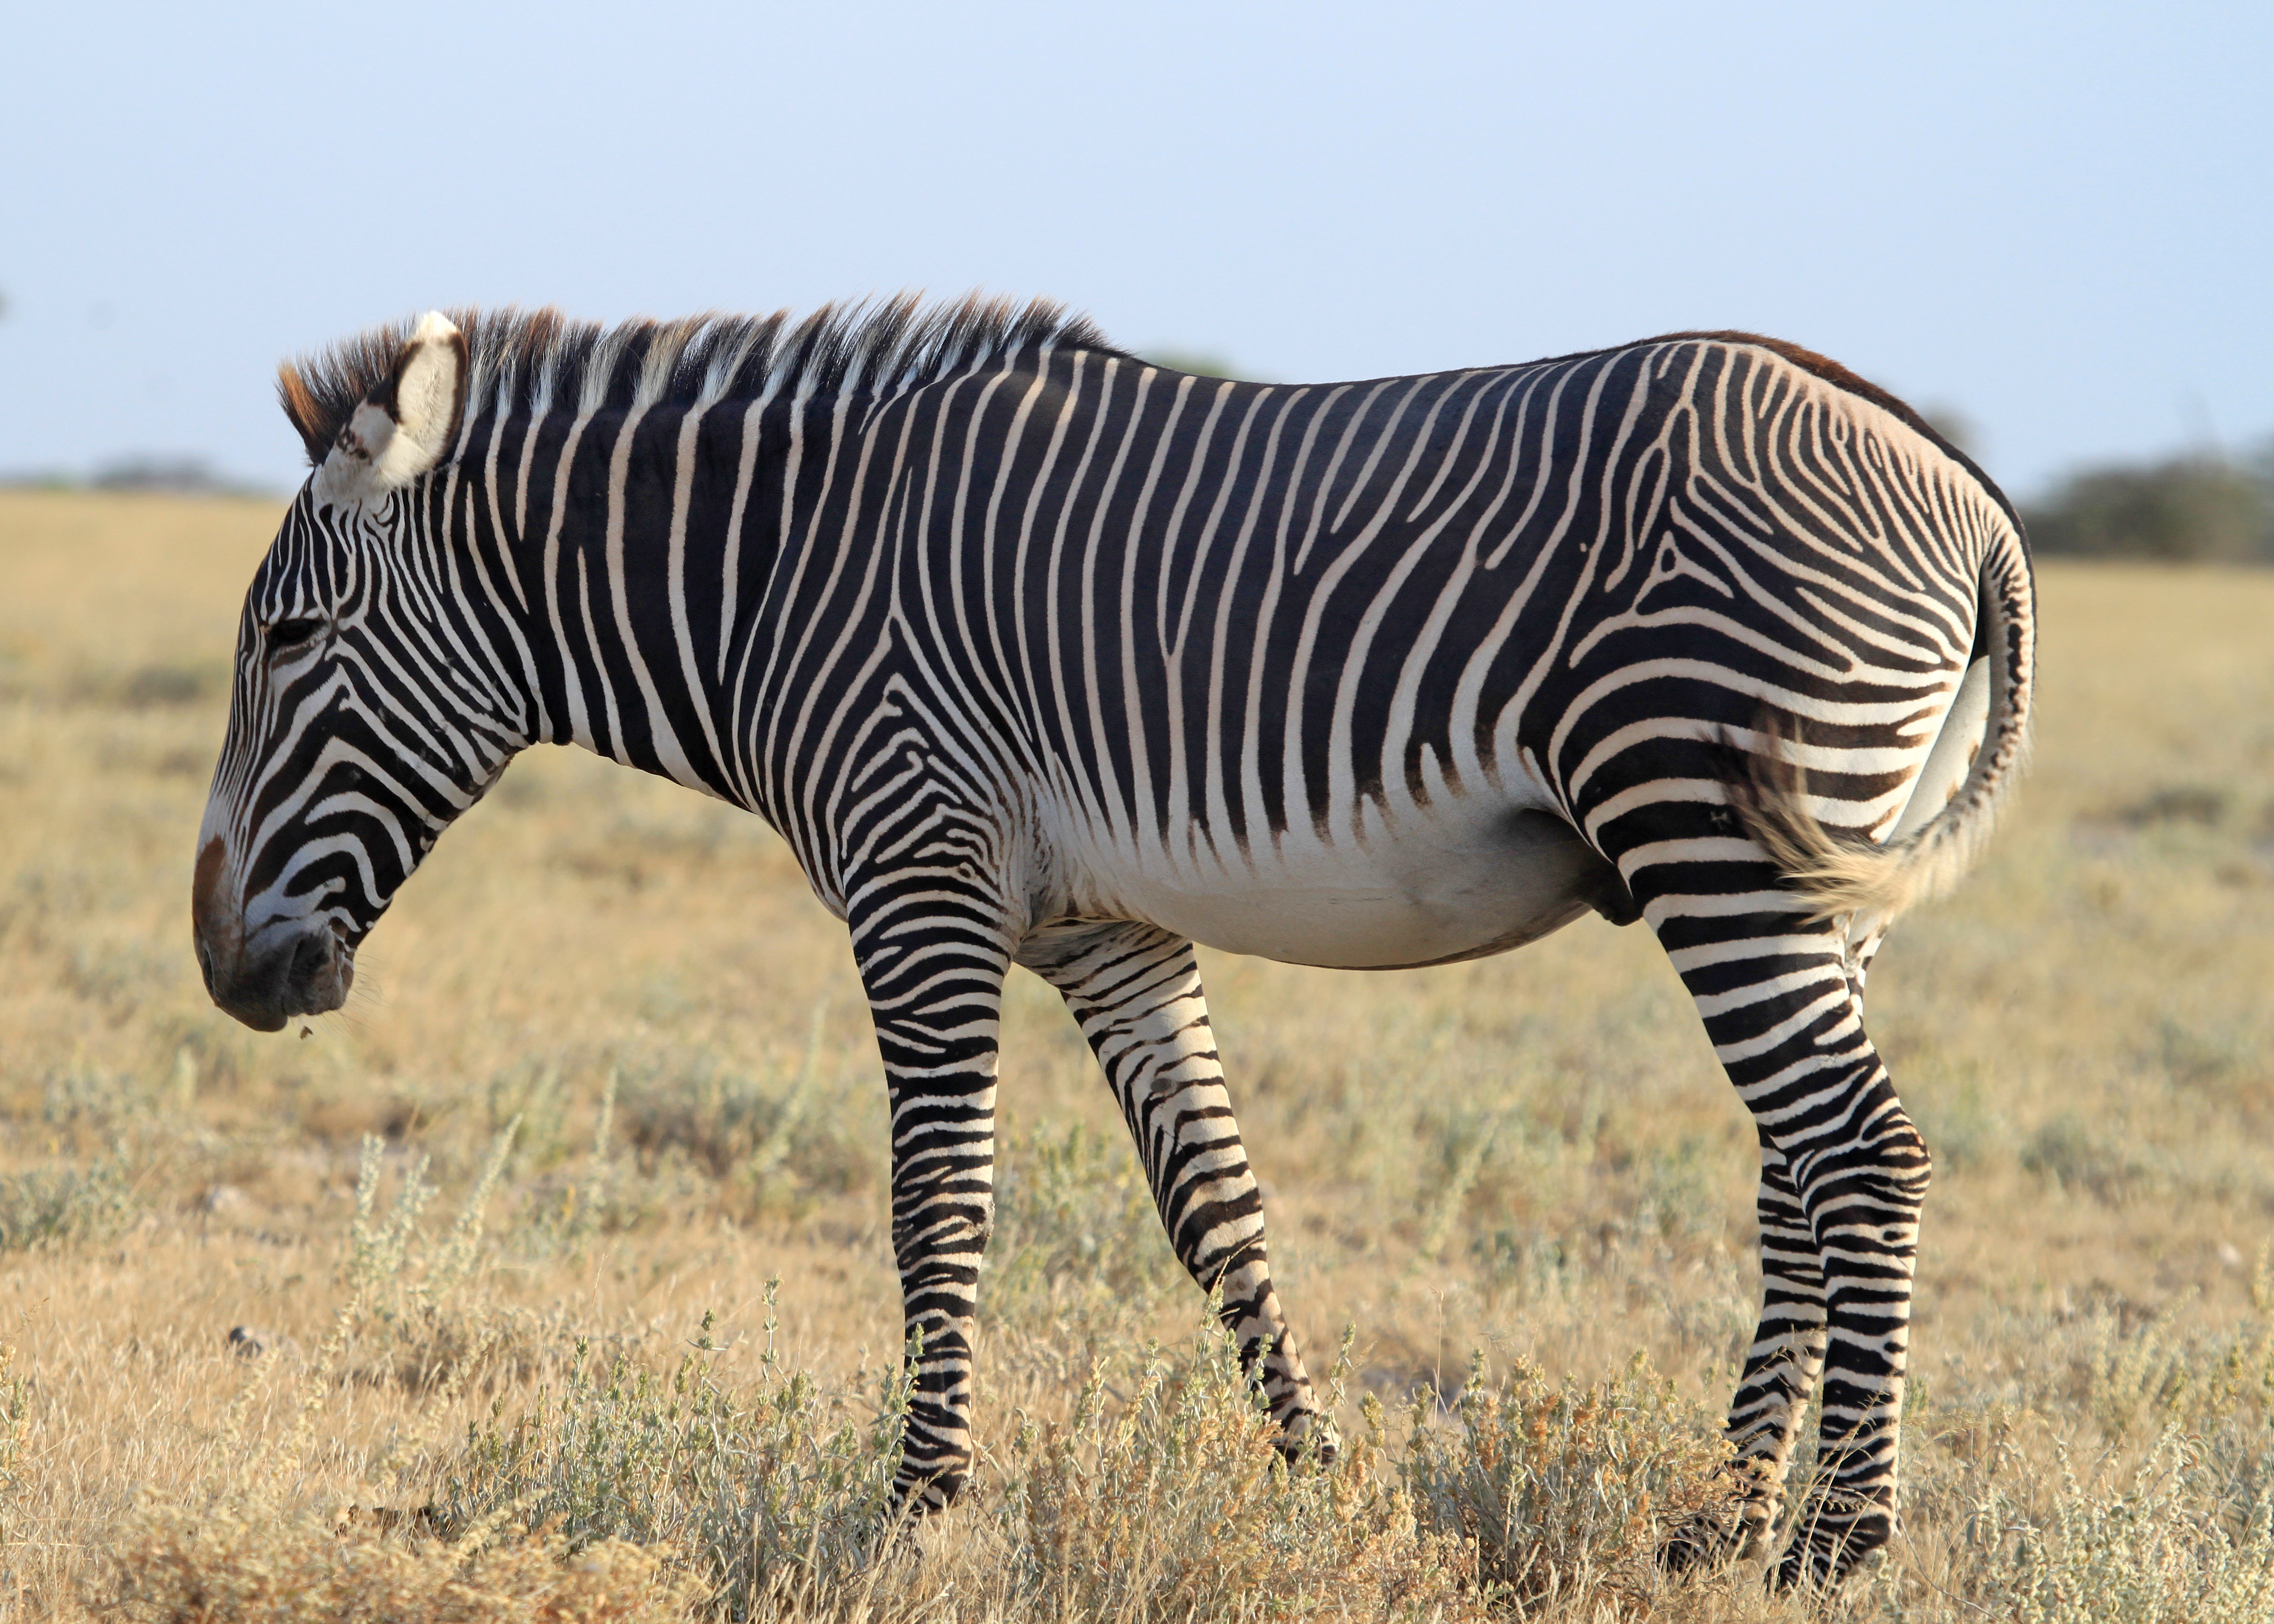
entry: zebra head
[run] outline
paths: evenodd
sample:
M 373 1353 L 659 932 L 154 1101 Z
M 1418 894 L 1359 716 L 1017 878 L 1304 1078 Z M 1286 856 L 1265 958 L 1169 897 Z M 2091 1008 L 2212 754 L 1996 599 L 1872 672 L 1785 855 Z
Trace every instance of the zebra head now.
M 292 505 L 248 592 L 240 620 L 229 728 L 199 836 L 192 906 L 197 953 L 210 996 L 225 1011 L 260 1031 L 341 1007 L 353 981 L 355 950 L 443 829 L 489 786 L 523 743 L 520 704 L 471 658 L 443 586 L 449 566 L 442 523 L 447 465 L 465 409 L 468 347 L 456 326 L 433 312 L 406 337 L 384 378 L 348 413 Z M 290 372 L 286 404 L 318 452 L 308 411 L 295 409 Z

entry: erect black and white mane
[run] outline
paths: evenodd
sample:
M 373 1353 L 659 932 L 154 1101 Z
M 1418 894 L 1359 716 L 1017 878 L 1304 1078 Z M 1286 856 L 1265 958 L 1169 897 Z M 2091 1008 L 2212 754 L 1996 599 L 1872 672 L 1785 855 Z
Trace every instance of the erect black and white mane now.
M 586 411 L 628 405 L 643 395 L 657 404 L 785 393 L 823 396 L 854 383 L 887 395 L 970 372 L 997 356 L 1022 348 L 1079 349 L 1120 356 L 1090 320 L 1052 300 L 972 296 L 935 304 L 911 294 L 882 300 L 828 304 L 801 317 L 786 309 L 759 317 L 712 312 L 665 322 L 641 318 L 612 326 L 569 319 L 554 308 L 450 311 L 448 319 L 464 334 L 471 368 L 466 396 L 471 411 L 504 412 L 576 398 Z M 313 464 L 320 464 L 358 407 L 384 385 L 416 327 L 408 320 L 377 327 L 279 367 L 279 396 Z

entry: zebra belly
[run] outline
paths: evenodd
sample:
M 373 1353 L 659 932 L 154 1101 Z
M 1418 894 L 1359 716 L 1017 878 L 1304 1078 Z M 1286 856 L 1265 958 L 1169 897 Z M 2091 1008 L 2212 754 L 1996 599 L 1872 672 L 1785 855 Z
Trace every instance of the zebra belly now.
M 1636 915 L 1617 871 L 1560 819 L 1547 812 L 1519 808 L 1481 819 L 1431 823 L 1418 829 L 1380 831 L 1349 849 L 1290 841 L 1247 853 L 1247 861 L 1209 875 L 1097 874 L 1097 894 L 1077 904 L 1080 912 L 1141 919 L 1211 947 L 1291 963 L 1343 968 L 1397 968 L 1449 962 L 1508 951 L 1558 929 L 1592 908 L 1623 924 Z

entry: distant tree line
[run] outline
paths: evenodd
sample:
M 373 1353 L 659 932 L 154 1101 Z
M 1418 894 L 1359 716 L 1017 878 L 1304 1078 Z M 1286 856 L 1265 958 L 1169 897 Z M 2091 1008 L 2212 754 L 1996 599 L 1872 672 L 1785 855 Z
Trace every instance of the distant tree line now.
M 2242 459 L 2204 452 L 2145 464 L 2105 464 L 2074 474 L 2022 512 L 2033 552 L 2045 555 L 2174 561 L 2274 563 L 2274 443 Z
M 111 461 L 83 477 L 69 471 L 51 470 L 0 473 L 0 488 L 121 492 L 162 494 L 272 498 L 277 493 L 261 485 L 221 474 L 201 457 L 136 455 Z

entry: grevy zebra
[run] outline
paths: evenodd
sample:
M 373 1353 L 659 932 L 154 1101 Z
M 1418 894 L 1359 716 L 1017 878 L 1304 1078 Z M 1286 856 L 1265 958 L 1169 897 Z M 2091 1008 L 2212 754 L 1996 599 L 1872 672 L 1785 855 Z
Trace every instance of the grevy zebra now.
M 342 1004 L 358 944 L 434 840 L 532 742 L 574 742 L 757 811 L 788 839 L 819 898 L 849 926 L 891 1088 L 892 1229 L 916 1370 L 900 1485 L 929 1507 L 953 1497 L 970 1465 L 970 1332 L 990 1217 L 998 994 L 1013 962 L 1058 989 L 1094 1047 L 1132 1131 L 1178 1256 L 1213 1287 L 1290 1447 L 1333 1442 L 1271 1285 L 1259 1196 L 1226 1096 L 1191 943 L 1314 965 L 1372 967 L 1448 962 L 1522 945 L 1592 909 L 1658 934 L 1758 1126 L 1765 1311 L 1731 1410 L 1736 1509 L 1682 1530 L 1665 1554 L 1682 1566 L 1766 1551 L 1801 1414 L 1821 1377 L 1825 1462 L 1776 1578 L 1833 1581 L 1890 1535 L 1916 1229 L 1931 1163 L 1861 1023 L 1864 972 L 1894 914 L 1956 876 L 2018 765 L 2032 686 L 2033 582 L 2018 522 L 1981 472 L 1901 403 L 1810 352 L 1742 334 L 1685 334 L 1532 365 L 1307 387 L 1187 377 L 1120 353 L 1051 305 L 880 308 L 595 328 L 551 314 L 432 315 L 282 371 L 284 402 L 315 462 L 245 600 L 230 728 L 199 842 L 193 911 L 200 961 L 216 1003 L 260 1029 Z

